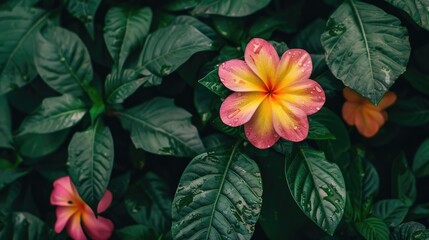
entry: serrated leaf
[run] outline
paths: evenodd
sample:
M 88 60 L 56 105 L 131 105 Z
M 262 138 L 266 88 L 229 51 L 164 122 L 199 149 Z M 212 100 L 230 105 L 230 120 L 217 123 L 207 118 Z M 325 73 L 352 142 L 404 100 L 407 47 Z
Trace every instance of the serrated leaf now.
M 324 125 L 311 117 L 309 119 L 309 130 L 308 134 L 307 139 L 320 140 L 335 140 L 336 138 L 325 125 Z
M 425 230 L 425 226 L 423 224 L 416 222 L 411 221 L 411 222 L 404 223 L 396 227 L 393 231 L 391 236 L 391 240 L 421 240 L 425 239 L 423 238 L 418 238 L 418 235 Z
M 401 152 L 398 157 L 394 159 L 392 166 L 392 195 L 402 200 L 407 207 L 412 206 L 417 197 L 416 182 L 416 178 L 410 168 L 409 168 L 405 154 Z
M 115 234 L 121 239 L 126 240 L 143 240 L 141 239 L 153 240 L 157 239 L 156 235 L 152 229 L 145 225 L 139 224 L 137 225 L 132 225 L 115 230 Z
M 363 221 L 355 224 L 356 230 L 367 240 L 388 240 L 390 235 L 389 229 L 387 225 L 383 222 L 383 220 L 377 217 L 369 217 Z
M 127 98 L 133 94 L 138 88 L 142 86 L 147 87 L 161 84 L 160 78 L 156 76 L 151 74 L 147 76 L 142 75 L 131 69 L 125 69 L 122 73 L 122 75 L 118 76 L 119 73 L 113 73 L 109 74 L 106 78 L 105 84 L 106 98 L 107 103 L 112 104 L 117 103 L 121 103 Z
M 87 86 L 90 81 L 92 81 L 93 73 L 92 67 L 88 51 L 83 43 L 76 34 L 60 27 L 46 27 L 37 35 L 36 42 L 36 47 L 38 50 L 35 57 L 35 62 L 37 70 L 42 78 L 50 87 L 59 92 L 65 94 L 69 94 L 77 96 L 81 95 L 87 90 Z
M 167 182 L 166 182 L 161 178 L 153 173 L 149 172 L 143 178 L 132 185 L 129 189 L 125 197 L 125 205 L 129 215 L 139 224 L 143 224 L 150 227 L 158 234 L 160 234 L 170 229 L 171 225 L 171 213 L 172 199 L 170 195 L 170 190 Z
M 232 92 L 224 86 L 221 81 L 218 75 L 218 69 L 216 68 L 210 72 L 204 77 L 198 81 L 199 83 L 217 95 L 222 98 L 225 98 Z
M 413 162 L 412 165 L 412 169 L 416 177 L 424 177 L 429 175 L 429 139 L 427 139 L 421 143 L 414 156 Z
M 389 109 L 388 114 L 389 120 L 403 126 L 420 126 L 429 123 L 429 99 L 422 97 L 418 95 L 400 98 L 399 98 L 397 102 Z
M 185 170 L 180 180 L 173 202 L 173 208 L 172 213 L 173 219 L 172 234 L 174 239 L 250 239 L 254 231 L 254 227 L 260 214 L 262 199 L 262 184 L 260 172 L 256 163 L 237 149 L 238 144 L 231 148 L 220 148 L 210 152 L 199 155 L 192 160 Z
M 133 8 L 113 7 L 107 13 L 105 18 L 104 37 L 109 52 L 118 67 L 118 71 L 122 71 L 121 70 L 129 54 L 134 50 L 143 46 L 144 39 L 149 32 L 152 20 L 152 10 L 148 7 Z
M 23 135 L 15 136 L 15 140 L 16 148 L 18 149 L 19 153 L 25 156 L 33 158 L 39 158 L 47 155 L 52 153 L 56 150 L 63 144 L 67 137 L 70 129 L 65 129 L 60 131 L 44 134 L 27 134 Z
M 336 11 L 331 15 L 327 23 L 326 31 L 322 34 L 321 39 L 322 45 L 325 50 L 325 56 L 327 64 L 334 75 L 346 85 L 370 100 L 372 103 L 377 104 L 399 76 L 404 72 L 410 56 L 410 46 L 407 29 L 401 23 L 399 19 L 385 12 L 381 9 L 373 5 L 355 0 L 348 0 L 338 7 Z
M 111 172 L 113 167 L 114 153 L 113 139 L 109 128 L 105 126 L 100 119 L 87 130 L 83 132 L 79 132 L 75 133 L 70 142 L 68 149 L 68 156 L 69 174 L 78 191 L 81 198 L 93 209 L 94 213 L 97 213 L 97 206 L 105 192 L 109 182 Z
M 384 221 L 389 227 L 393 227 L 397 226 L 403 221 L 405 217 L 408 212 L 408 208 L 401 200 L 397 199 L 385 199 L 387 200 L 382 200 L 375 203 L 373 207 L 373 215 L 377 216 L 384 220 Z
M 212 46 L 212 41 L 194 27 L 189 25 L 174 25 L 159 29 L 147 36 L 143 51 L 141 56 L 142 64 L 139 68 L 140 73 L 147 68 L 150 72 L 159 76 L 164 76 L 168 75 L 175 70 L 187 60 L 196 52 L 211 50 Z
M 11 117 L 9 107 L 7 100 L 4 96 L 0 96 L 0 148 L 6 148 L 13 149 L 12 143 L 13 141 L 12 132 Z
M 323 152 L 312 149 L 309 147 L 301 146 L 295 156 L 291 157 L 287 157 L 286 162 L 285 173 L 288 185 L 293 197 L 298 205 L 305 214 L 308 217 L 318 226 L 323 230 L 330 235 L 334 235 L 333 234 L 341 220 L 343 215 L 346 201 L 346 192 L 344 179 L 340 170 L 336 164 L 328 162 Z
M 131 132 L 131 138 L 136 148 L 141 148 L 149 152 L 157 154 L 179 156 L 194 156 L 204 150 L 202 142 L 195 127 L 191 123 L 190 119 L 192 115 L 183 109 L 175 106 L 172 99 L 157 97 L 153 99 L 135 107 L 118 113 L 118 116 L 124 128 Z
M 75 17 L 84 24 L 91 38 L 94 38 L 94 21 L 96 12 L 102 0 L 84 0 L 86 1 L 78 0 L 61 0 L 66 6 L 67 11 L 72 15 Z
M 194 8 L 193 14 L 199 14 L 197 15 L 205 14 L 216 15 L 220 15 L 232 17 L 240 17 L 249 15 L 265 7 L 271 0 L 203 0 Z
M 0 59 L 0 95 L 4 94 L 10 91 L 23 86 L 27 84 L 36 77 L 37 73 L 35 68 L 33 59 L 35 50 L 33 42 L 36 34 L 43 25 L 45 25 L 50 13 L 39 9 L 18 7 L 14 7 L 12 11 L 2 10 L 0 12 L 0 32 L 2 33 L 0 36 Z
M 9 184 L 13 182 L 23 176 L 24 176 L 30 172 L 31 171 L 16 169 L 4 169 L 6 170 L 0 169 L 0 191 Z
M 427 30 L 429 30 L 429 1 L 427 0 L 385 0 L 385 1 L 390 3 L 396 7 L 406 12 L 418 25 Z
M 67 94 L 57 97 L 45 98 L 39 108 L 34 112 L 26 117 L 22 123 L 19 130 L 18 129 L 19 134 L 23 134 L 34 133 L 41 134 L 59 131 L 73 126 L 79 122 L 83 118 L 87 111 L 85 103 L 78 98 L 77 98 Z

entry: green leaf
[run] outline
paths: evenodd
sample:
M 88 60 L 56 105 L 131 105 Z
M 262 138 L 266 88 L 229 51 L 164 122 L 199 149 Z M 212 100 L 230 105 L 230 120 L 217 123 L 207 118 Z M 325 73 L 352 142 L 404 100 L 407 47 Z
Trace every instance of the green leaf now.
M 189 25 L 172 25 L 158 30 L 148 35 L 144 47 L 141 57 L 142 59 L 142 65 L 139 69 L 140 73 L 145 69 L 149 70 L 150 72 L 159 76 L 164 76 L 168 75 L 175 70 L 187 60 L 196 52 L 211 50 L 212 46 L 212 41 L 194 27 Z
M 356 229 L 365 239 L 370 240 L 388 240 L 390 234 L 388 226 L 383 222 L 383 220 L 377 217 L 370 217 L 361 222 L 359 222 L 355 224 Z
M 309 130 L 308 134 L 307 139 L 322 140 L 333 140 L 337 139 L 335 137 L 329 130 L 326 126 L 316 120 L 314 120 L 311 116 L 309 119 Z
M 60 131 L 44 134 L 27 134 L 23 135 L 15 136 L 15 142 L 20 154 L 29 157 L 33 158 L 37 158 L 45 156 L 52 153 L 56 150 L 63 144 L 67 137 L 70 129 L 65 129 Z
M 6 170 L 0 169 L 0 191 L 9 184 L 13 182 L 23 176 L 29 173 L 31 171 L 16 169 L 4 169 Z
M 397 102 L 389 109 L 388 114 L 389 120 L 403 126 L 420 126 L 429 123 L 429 99 L 422 97 L 418 95 L 413 95 L 415 96 L 410 96 L 399 98 Z
M 69 13 L 81 21 L 85 26 L 91 38 L 94 38 L 94 21 L 96 12 L 102 0 L 84 0 L 86 1 L 78 0 L 61 0 L 62 3 L 66 5 L 66 8 Z
M 243 126 L 235 127 L 231 127 L 223 123 L 221 119 L 217 116 L 211 121 L 211 125 L 216 129 L 230 136 L 235 137 L 241 137 L 244 139 L 246 139 L 244 132 Z
M 404 72 L 410 56 L 410 44 L 408 40 L 408 33 L 406 28 L 402 26 L 400 20 L 377 7 L 370 4 L 354 0 L 348 0 L 341 4 L 337 9 L 330 17 L 327 23 L 327 27 L 321 38 L 322 44 L 325 50 L 326 62 L 333 74 L 347 86 L 353 89 L 365 97 L 369 99 L 372 103 L 377 104 L 399 76 Z
M 404 219 L 408 211 L 408 207 L 400 200 L 398 199 L 385 199 L 387 200 L 382 200 L 375 203 L 373 207 L 373 215 L 377 216 L 384 220 L 385 223 L 390 227 L 394 227 L 399 225 Z
M 169 1 L 164 7 L 166 10 L 173 11 L 180 11 L 189 9 L 194 7 L 197 6 L 200 1 L 201 0 L 171 0 L 173 1 Z
M 394 229 L 391 236 L 391 240 L 418 240 L 422 240 L 426 238 L 419 238 L 420 234 L 424 233 L 425 227 L 423 224 L 416 222 L 411 221 L 411 222 L 404 223 L 400 225 Z
M 84 102 L 77 98 L 67 94 L 57 97 L 52 97 L 44 99 L 40 107 L 34 112 L 26 117 L 22 123 L 18 132 L 21 134 L 36 133 L 41 134 L 59 131 L 73 126 L 79 122 L 84 116 L 87 111 L 87 109 Z
M 262 202 L 262 184 L 260 171 L 256 163 L 238 150 L 238 143 L 232 148 L 220 148 L 197 156 L 189 163 L 182 176 L 174 199 L 172 212 L 173 218 L 172 234 L 175 239 L 250 239 L 254 231 L 254 228 L 260 213 Z
M 325 157 L 324 153 L 301 145 L 296 156 L 286 158 L 286 163 L 285 172 L 288 185 L 293 197 L 300 208 L 313 222 L 327 233 L 332 236 L 341 220 L 344 211 L 346 199 L 346 192 L 344 179 L 340 170 L 336 164 L 328 162 Z
M 230 93 L 231 95 L 231 91 L 224 86 L 221 81 L 218 75 L 218 67 L 210 72 L 204 77 L 198 81 L 199 83 L 217 95 L 222 98 L 226 98 Z
M 128 56 L 135 50 L 142 47 L 144 42 L 144 39 L 149 32 L 152 20 L 152 10 L 148 7 L 133 8 L 113 7 L 107 13 L 105 18 L 104 37 L 107 47 L 119 71 L 121 71 L 124 64 Z
M 392 166 L 392 195 L 402 200 L 405 205 L 409 207 L 412 206 L 417 197 L 416 182 L 416 178 L 410 168 L 409 168 L 405 154 L 402 152 L 398 157 L 394 159 Z
M 29 213 L 25 212 L 13 212 L 5 216 L 1 216 L 5 213 L 0 212 L 0 222 L 2 223 L 2 227 L 0 230 L 0 239 L 48 239 L 48 229 L 43 221 L 37 217 Z
M 396 7 L 406 12 L 418 25 L 427 30 L 429 30 L 429 2 L 426 0 L 385 0 L 385 1 L 390 3 Z
M 320 38 L 326 25 L 326 20 L 319 18 L 310 23 L 295 36 L 292 40 L 290 46 L 294 48 L 299 48 L 306 49 L 309 53 L 318 54 L 323 53 L 323 48 L 321 44 Z
M 46 22 L 50 14 L 50 13 L 39 9 L 16 7 L 12 11 L 4 10 L 0 11 L 0 39 L 0 95 L 4 94 L 10 91 L 25 85 L 35 78 L 37 74 L 33 61 L 35 49 L 33 43 L 35 36 L 38 31 Z
M 193 14 L 201 15 L 203 14 L 220 15 L 234 17 L 240 17 L 249 15 L 263 8 L 269 4 L 270 0 L 203 0 L 194 8 Z
M 192 115 L 183 109 L 175 106 L 172 99 L 157 97 L 151 100 L 133 108 L 118 113 L 122 126 L 130 132 L 132 140 L 136 148 L 140 148 L 152 153 L 165 155 L 182 156 L 194 156 L 204 150 L 204 148 L 196 128 L 191 123 L 190 119 Z
M 93 76 L 93 71 L 88 51 L 83 43 L 76 34 L 60 27 L 46 27 L 37 35 L 36 42 L 36 47 L 38 50 L 35 57 L 35 62 L 38 72 L 42 78 L 50 87 L 59 92 L 65 94 L 78 95 L 76 96 L 82 95 L 84 91 L 88 91 L 88 85 Z
M 423 73 L 411 67 L 407 69 L 407 70 L 403 75 L 412 86 L 418 91 L 424 94 L 429 95 L 429 75 Z
M 108 185 L 110 179 L 110 175 L 113 167 L 114 153 L 113 139 L 109 128 L 105 126 L 100 119 L 87 130 L 83 132 L 79 132 L 75 133 L 69 144 L 68 151 L 68 156 L 69 174 L 78 191 L 80 196 L 93 210 L 96 213 L 97 206 L 104 194 Z
M 121 103 L 130 96 L 141 86 L 147 87 L 161 84 L 160 78 L 152 74 L 145 76 L 140 74 L 134 70 L 130 69 L 125 69 L 122 73 L 122 75 L 118 76 L 119 73 L 112 73 L 107 76 L 105 81 L 106 101 L 110 104 Z
M 412 169 L 416 177 L 424 177 L 429 175 L 429 139 L 427 139 L 421 143 L 414 156 L 413 162 L 412 165 Z
M 206 36 L 214 41 L 221 41 L 220 37 L 211 27 L 197 19 L 191 16 L 185 15 L 182 15 L 178 16 L 173 20 L 171 24 L 174 25 L 189 25 L 195 27 L 195 28 Z
M 11 117 L 8 103 L 6 98 L 5 97 L 0 95 L 0 148 L 6 148 L 13 149 L 12 142 L 13 142 L 12 133 Z
M 206 125 L 211 120 L 212 116 L 212 108 L 213 104 L 216 100 L 215 97 L 217 97 L 208 90 L 208 89 L 201 85 L 196 85 L 194 88 L 194 100 L 193 98 L 194 105 L 200 117 L 200 119 L 203 125 Z
M 125 240 L 139 240 L 143 239 L 148 240 L 153 240 L 157 239 L 155 234 L 151 228 L 145 225 L 137 224 L 139 225 L 133 225 L 129 226 L 119 229 L 115 230 L 115 233 L 120 239 Z
M 171 226 L 171 212 L 172 200 L 170 194 L 170 190 L 167 182 L 153 173 L 149 172 L 143 178 L 132 185 L 129 189 L 125 197 L 125 205 L 129 214 L 137 223 L 146 225 L 154 230 L 158 235 L 169 230 Z

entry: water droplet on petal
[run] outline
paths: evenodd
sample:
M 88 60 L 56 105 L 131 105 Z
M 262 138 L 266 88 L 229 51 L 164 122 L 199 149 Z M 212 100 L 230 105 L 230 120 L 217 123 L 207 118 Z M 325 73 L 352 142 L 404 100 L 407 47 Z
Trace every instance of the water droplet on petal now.
M 224 78 L 220 78 L 220 79 L 223 83 L 225 80 Z
M 242 96 L 242 93 L 238 92 L 237 91 L 237 96 L 240 97 Z
M 240 109 L 237 109 L 235 110 L 227 116 L 229 119 L 230 119 L 236 116 L 240 111 Z
M 222 63 L 221 65 L 222 69 L 225 69 L 225 63 Z
M 315 88 L 317 92 L 320 92 L 318 93 L 322 92 L 322 89 L 320 87 L 316 86 Z
M 237 123 L 239 119 L 237 118 L 236 117 L 233 121 L 235 122 L 233 123 Z
M 273 137 L 275 138 L 280 137 L 276 134 L 274 134 Z
M 296 130 L 298 129 L 298 126 L 294 126 L 293 129 Z
M 314 91 L 310 91 L 311 94 L 314 94 Z
M 259 54 L 260 51 L 262 47 L 263 46 L 259 43 L 254 43 L 253 46 L 253 51 L 255 54 Z
M 320 110 L 320 107 L 316 107 L 316 110 Z

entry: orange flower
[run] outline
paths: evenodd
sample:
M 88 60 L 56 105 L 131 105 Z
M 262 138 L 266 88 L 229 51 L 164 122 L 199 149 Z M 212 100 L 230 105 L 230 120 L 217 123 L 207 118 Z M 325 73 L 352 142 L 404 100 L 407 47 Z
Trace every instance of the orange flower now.
M 344 120 L 351 126 L 355 125 L 359 133 L 364 136 L 368 138 L 372 137 L 378 132 L 380 127 L 384 124 L 387 119 L 387 113 L 385 109 L 390 106 L 396 101 L 397 97 L 395 93 L 390 91 L 387 92 L 377 106 L 373 105 L 370 101 L 349 88 L 347 87 L 343 89 L 343 94 L 346 100 L 342 108 L 342 115 Z
M 218 73 L 221 81 L 227 88 L 235 92 L 226 98 L 220 109 L 220 117 L 225 124 L 233 127 L 244 125 L 245 134 L 252 145 L 260 149 L 269 148 L 281 138 L 296 142 L 304 140 L 308 134 L 309 126 L 307 116 L 320 110 L 325 101 L 325 93 L 319 84 L 309 78 L 312 71 L 312 64 L 310 56 L 304 49 L 291 49 L 286 51 L 280 59 L 276 51 L 272 45 L 263 39 L 255 38 L 246 45 L 244 61 L 235 59 L 222 63 Z
M 56 213 L 57 218 L 54 229 L 58 234 L 66 227 L 69 236 L 76 240 L 85 240 L 87 239 L 81 226 L 85 229 L 85 233 L 92 239 L 109 239 L 114 229 L 113 223 L 108 219 L 99 216 L 96 218 L 93 212 L 90 208 L 80 197 L 75 187 L 71 181 L 70 177 L 66 176 L 58 179 L 53 183 L 54 187 L 50 197 L 51 204 L 57 206 Z M 106 210 L 112 201 L 112 196 L 111 192 L 107 190 L 98 205 L 97 212 L 100 213 Z

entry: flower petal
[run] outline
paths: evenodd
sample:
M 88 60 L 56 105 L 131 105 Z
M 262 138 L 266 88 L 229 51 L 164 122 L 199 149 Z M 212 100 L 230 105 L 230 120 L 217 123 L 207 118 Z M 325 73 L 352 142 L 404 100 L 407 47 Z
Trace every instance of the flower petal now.
M 383 97 L 379 103 L 377 107 L 382 110 L 383 110 L 392 105 L 396 102 L 397 98 L 396 94 L 394 92 L 390 91 L 388 91 Z
M 245 51 L 245 60 L 247 64 L 252 70 L 267 86 L 271 87 L 272 83 L 270 81 L 275 78 L 276 69 L 279 62 L 279 57 L 274 47 L 270 43 L 263 39 L 257 38 L 253 38 L 247 45 Z
M 62 231 L 72 215 L 77 212 L 78 209 L 76 208 L 59 206 L 59 207 L 56 208 L 56 217 L 57 219 L 55 223 L 54 229 L 56 233 L 60 233 Z
M 325 102 L 325 94 L 321 86 L 316 82 L 310 79 L 303 79 L 296 82 L 280 91 L 276 91 L 276 98 L 284 102 L 285 105 L 292 104 L 296 107 L 301 109 L 308 115 L 315 113 L 321 109 Z
M 347 101 L 354 102 L 361 102 L 365 100 L 365 98 L 353 90 L 347 87 L 346 86 L 343 90 L 343 95 Z
M 347 101 L 347 102 L 344 103 L 342 107 L 342 116 L 346 123 L 351 126 L 355 125 L 356 117 L 357 119 L 357 114 L 360 114 L 360 105 L 356 103 Z
M 102 213 L 103 212 L 108 208 L 112 201 L 112 193 L 108 190 L 107 189 L 103 196 L 98 205 L 97 210 L 98 213 Z
M 86 232 L 91 239 L 95 239 L 100 240 L 108 239 L 111 237 L 114 227 L 113 223 L 110 220 L 100 216 L 98 216 L 98 218 L 95 217 L 92 211 L 85 211 L 85 212 L 82 216 L 83 226 Z
M 67 206 L 71 207 L 69 201 L 73 201 L 75 198 L 75 196 L 72 189 L 71 182 L 69 177 L 64 177 L 57 179 L 53 184 L 54 188 L 51 194 L 50 198 L 50 202 L 52 205 L 61 206 Z
M 357 116 L 355 121 L 356 127 L 359 133 L 364 136 L 368 138 L 372 137 L 378 132 L 380 127 L 384 124 L 384 118 L 382 114 L 380 112 L 372 110 L 365 109 L 361 109 L 360 114 L 355 115 Z
M 243 92 L 256 91 L 264 91 L 265 87 L 264 83 L 249 67 L 245 62 L 241 60 L 234 59 L 226 62 L 222 63 L 218 70 L 218 74 L 223 84 L 229 89 L 233 91 Z
M 226 124 L 234 127 L 242 125 L 250 120 L 252 116 L 260 104 L 263 100 L 265 98 L 266 94 L 259 92 L 243 92 L 245 93 L 237 92 L 239 93 L 234 93 L 227 97 L 222 104 L 220 110 L 220 116 L 222 121 Z
M 287 105 L 283 102 L 273 101 L 272 105 L 273 111 L 273 123 L 275 131 L 283 138 L 290 141 L 297 142 L 304 140 L 308 134 L 309 126 L 307 117 L 306 113 L 302 110 L 298 108 L 293 105 Z
M 82 229 L 81 222 L 81 214 L 80 212 L 76 212 L 71 218 L 68 224 L 67 225 L 67 231 L 70 237 L 74 239 L 75 240 L 85 240 L 87 239 Z
M 267 97 L 259 106 L 250 121 L 245 124 L 244 127 L 245 133 L 250 143 L 256 147 L 261 149 L 265 149 L 270 147 L 275 144 L 278 140 L 280 136 L 275 132 L 273 125 L 273 118 L 271 106 L 271 100 Z
M 281 59 L 276 70 L 276 76 L 274 79 L 276 88 L 280 90 L 301 79 L 307 79 L 310 77 L 312 70 L 312 63 L 310 55 L 305 50 L 299 49 L 289 49 L 283 54 Z

